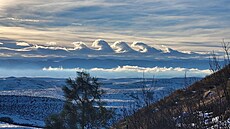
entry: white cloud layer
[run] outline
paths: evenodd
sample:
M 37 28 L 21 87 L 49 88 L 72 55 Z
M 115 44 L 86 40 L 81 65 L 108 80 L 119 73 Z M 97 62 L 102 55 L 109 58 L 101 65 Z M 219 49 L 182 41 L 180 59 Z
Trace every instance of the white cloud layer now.
M 87 45 L 83 42 L 74 42 L 73 41 L 74 49 L 79 50 L 84 49 L 88 49 Z
M 31 45 L 25 42 L 16 42 L 17 47 L 18 46 L 22 46 L 27 47 Z
M 176 67 L 175 68 L 171 67 L 151 67 L 153 68 L 145 67 L 131 66 L 125 65 L 127 66 L 119 66 L 115 68 L 108 69 L 102 68 L 82 69 L 83 68 L 66 69 L 62 67 L 55 68 L 53 67 L 43 68 L 43 71 L 57 72 L 66 72 L 85 71 L 89 72 L 93 75 L 95 75 L 101 77 L 119 78 L 128 77 L 141 77 L 143 73 L 145 73 L 145 77 L 151 78 L 153 75 L 158 78 L 177 77 L 184 77 L 186 71 L 188 77 L 203 77 L 210 74 L 211 73 L 209 69 L 199 70 L 201 69 L 191 68 L 192 69 Z
M 40 22 L 40 20 L 28 19 L 21 19 L 10 17 L 6 19 L 8 19 L 9 20 L 21 22 Z
M 97 48 L 95 49 L 103 51 L 108 52 L 113 52 L 113 50 L 109 44 L 104 40 L 102 39 L 97 39 L 99 40 L 95 40 L 92 45 L 92 47 Z
M 82 0 L 57 0 L 59 1 L 52 0 L 48 2 L 45 0 L 19 0 L 0 0 L 0 28 L 1 38 L 8 39 L 12 39 L 18 41 L 25 41 L 33 43 L 62 42 L 64 46 L 68 43 L 76 41 L 86 41 L 87 46 L 91 42 L 99 38 L 103 38 L 110 42 L 114 42 L 120 40 L 124 40 L 128 42 L 137 41 L 142 41 L 147 42 L 149 46 L 164 44 L 181 50 L 185 48 L 192 50 L 196 50 L 203 51 L 215 49 L 216 44 L 220 42 L 223 39 L 230 40 L 229 14 L 230 8 L 228 0 L 185 0 L 187 1 L 176 0 L 172 1 L 168 0 L 134 0 L 136 1 L 128 0 L 125 1 L 121 0 L 92 0 L 88 1 Z
M 26 42 L 16 42 L 15 45 L 12 43 L 4 45 L 0 46 L 0 52 L 4 53 L 13 54 L 17 54 L 17 56 L 30 57 L 33 55 L 34 57 L 38 57 L 42 56 L 47 57 L 52 56 L 52 57 L 56 56 L 73 57 L 79 57 L 83 56 L 84 57 L 88 57 L 96 55 L 97 55 L 99 59 L 101 56 L 111 58 L 118 58 L 122 57 L 126 58 L 126 57 L 138 59 L 143 59 L 143 60 L 152 58 L 153 59 L 159 58 L 163 59 L 172 58 L 206 58 L 210 55 L 206 54 L 200 54 L 193 52 L 188 52 L 186 53 L 175 50 L 164 46 L 164 49 L 167 49 L 167 52 L 164 51 L 160 49 L 157 49 L 148 45 L 143 42 L 134 42 L 134 43 L 130 45 L 127 43 L 123 41 L 116 41 L 115 43 L 111 44 L 110 44 L 104 40 L 100 39 L 93 41 L 92 46 L 87 45 L 83 42 L 73 42 L 71 47 L 58 46 L 59 44 L 55 42 L 49 42 L 44 45 L 30 44 Z
M 131 52 L 131 53 L 135 51 L 125 42 L 123 41 L 117 41 L 111 46 L 114 50 L 115 49 L 116 52 L 119 53 L 124 53 Z

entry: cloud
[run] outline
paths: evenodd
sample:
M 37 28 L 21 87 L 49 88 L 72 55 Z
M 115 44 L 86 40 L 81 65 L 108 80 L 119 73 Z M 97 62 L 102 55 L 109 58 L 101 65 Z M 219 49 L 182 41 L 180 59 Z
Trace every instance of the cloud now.
M 149 73 L 156 73 L 167 72 L 171 71 L 172 72 L 182 72 L 184 73 L 185 71 L 195 73 L 199 73 L 199 72 L 207 74 L 210 74 L 210 70 L 206 69 L 208 70 L 201 70 L 193 68 L 191 69 L 182 68 L 178 67 L 174 68 L 170 67 L 166 68 L 167 67 L 156 67 L 150 68 L 134 66 L 130 66 L 126 65 L 127 66 L 121 66 L 123 67 L 118 66 L 117 68 L 107 69 L 99 68 L 95 68 L 91 69 L 91 71 L 95 71 L 112 72 L 120 72 L 124 71 L 133 72 L 144 73 L 142 72 Z
M 185 72 L 187 72 L 187 76 L 190 77 L 203 77 L 210 74 L 212 72 L 208 69 L 200 70 L 201 69 L 192 68 L 190 69 L 178 67 L 172 68 L 174 67 L 145 67 L 131 66 L 127 65 L 125 66 L 119 66 L 115 68 L 108 69 L 102 68 L 83 69 L 82 68 L 66 69 L 62 67 L 54 68 L 53 67 L 43 68 L 43 71 L 58 72 L 68 72 L 83 71 L 87 71 L 94 75 L 96 75 L 102 77 L 117 77 L 121 78 L 126 77 L 140 77 L 143 73 L 144 72 L 146 77 L 151 78 L 153 75 L 158 78 L 165 77 L 184 77 Z
M 83 57 L 102 58 L 109 58 L 124 59 L 128 57 L 131 59 L 136 59 L 147 60 L 151 58 L 153 59 L 184 58 L 188 59 L 195 58 L 206 58 L 210 56 L 207 54 L 200 54 L 193 52 L 187 52 L 187 53 L 172 49 L 173 48 L 164 47 L 165 50 L 157 49 L 150 46 L 142 42 L 135 42 L 130 46 L 125 42 L 121 41 L 117 41 L 111 45 L 104 40 L 100 39 L 97 39 L 99 40 L 95 40 L 92 44 L 92 47 L 90 47 L 83 42 L 74 42 L 73 41 L 72 46 L 67 47 L 61 46 L 59 46 L 59 44 L 55 42 L 49 42 L 44 45 L 35 44 L 33 45 L 26 42 L 22 42 L 10 43 L 5 43 L 1 46 L 0 47 L 0 52 L 11 54 L 16 54 L 17 56 L 30 57 L 60 57 L 60 56 L 64 57 L 73 58 L 77 56 Z M 97 57 L 94 56 L 96 55 Z
M 41 70 L 48 71 L 60 71 L 64 70 L 63 67 L 54 68 L 50 66 L 47 68 L 45 67 Z
M 21 46 L 26 47 L 31 46 L 31 45 L 25 42 L 16 42 L 17 47 L 18 46 Z
M 151 47 L 145 43 L 141 42 L 133 42 L 131 46 L 131 47 L 137 51 L 144 53 L 151 53 L 152 54 L 157 53 L 161 53 L 162 51 L 155 48 Z
M 122 41 L 116 41 L 111 47 L 118 53 L 129 53 L 132 52 L 130 53 L 135 52 L 126 42 Z
M 12 57 L 12 55 L 4 53 L 0 53 L 0 57 Z
M 49 46 L 56 46 L 58 44 L 55 42 L 47 42 L 46 44 Z
M 3 41 L 0 40 L 1 41 L 0 44 L 0 48 L 3 49 L 14 50 L 18 50 L 24 48 L 26 48 L 32 46 L 32 45 L 28 43 L 23 41 L 19 41 L 7 40 L 1 40 Z
M 40 20 L 30 19 L 21 19 L 10 17 L 6 19 L 8 19 L 9 20 L 21 22 L 40 22 Z
M 152 1 L 148 0 L 137 0 L 133 1 L 129 0 L 124 1 L 118 0 L 114 1 L 108 0 L 94 0 L 88 1 L 78 0 L 80 1 L 70 0 L 67 1 L 63 0 L 56 1 L 52 0 L 48 2 L 44 0 L 37 1 L 33 0 L 22 0 L 18 1 L 14 0 L 9 0 L 0 2 L 0 12 L 1 16 L 0 21 L 0 29 L 1 37 L 16 40 L 21 40 L 32 43 L 44 42 L 62 42 L 69 46 L 66 42 L 71 43 L 75 41 L 86 41 L 87 46 L 91 42 L 99 38 L 112 42 L 120 40 L 124 40 L 128 42 L 137 41 L 147 42 L 149 46 L 163 44 L 181 50 L 185 48 L 191 50 L 207 51 L 209 48 L 216 49 L 208 46 L 214 45 L 222 39 L 225 38 L 226 40 L 230 39 L 229 33 L 230 32 L 228 12 L 230 11 L 227 0 L 215 1 L 217 0 L 205 0 L 201 1 L 195 0 L 189 0 L 185 1 L 177 0 L 173 1 L 165 0 L 160 1 L 156 0 Z M 204 45 L 185 47 L 189 44 L 188 42 L 206 43 Z
M 114 51 L 106 41 L 102 39 L 97 39 L 99 40 L 95 40 L 92 45 L 92 47 L 96 48 L 98 50 L 106 52 L 114 52 Z
M 83 42 L 73 42 L 74 48 L 74 49 L 78 50 L 85 49 L 89 49 L 85 43 Z
M 180 52 L 171 48 L 168 47 L 164 45 L 162 45 L 162 51 L 166 54 L 175 55 L 176 56 L 177 55 L 178 56 L 186 54 L 191 54 L 191 51 L 190 53 L 186 53 Z

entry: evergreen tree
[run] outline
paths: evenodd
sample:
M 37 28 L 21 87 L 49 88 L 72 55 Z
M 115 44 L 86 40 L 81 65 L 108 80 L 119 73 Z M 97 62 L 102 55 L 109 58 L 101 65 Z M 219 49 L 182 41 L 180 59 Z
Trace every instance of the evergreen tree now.
M 46 121 L 46 128 L 49 129 L 83 129 L 88 128 L 92 129 L 96 128 L 105 128 L 108 126 L 108 122 L 112 117 L 113 111 L 109 110 L 104 107 L 105 102 L 104 104 L 101 100 L 101 98 L 104 93 L 104 92 L 100 87 L 100 83 L 98 83 L 98 79 L 93 77 L 90 77 L 90 74 L 83 72 L 78 72 L 78 76 L 75 80 L 69 79 L 67 79 L 66 83 L 67 85 L 63 87 L 63 89 L 66 100 L 63 110 L 60 114 L 50 116 Z

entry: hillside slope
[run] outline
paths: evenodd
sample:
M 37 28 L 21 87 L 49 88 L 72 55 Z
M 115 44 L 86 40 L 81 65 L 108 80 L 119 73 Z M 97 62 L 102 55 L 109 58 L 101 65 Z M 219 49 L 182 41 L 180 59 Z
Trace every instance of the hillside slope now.
M 184 129 L 192 129 L 222 128 L 226 129 L 230 128 L 230 101 L 229 97 L 230 93 L 230 64 L 221 70 L 210 75 L 188 87 L 184 89 L 178 90 L 174 92 L 170 95 L 155 103 L 149 106 L 139 110 L 135 112 L 132 116 L 126 117 L 113 127 L 119 129 L 173 129 L 177 128 Z

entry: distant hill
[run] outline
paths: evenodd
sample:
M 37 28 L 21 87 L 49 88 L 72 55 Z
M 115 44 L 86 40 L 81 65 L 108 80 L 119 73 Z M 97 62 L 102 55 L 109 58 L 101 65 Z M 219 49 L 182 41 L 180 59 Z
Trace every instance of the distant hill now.
M 126 117 L 115 125 L 114 124 L 114 128 L 119 129 L 178 129 L 193 129 L 222 128 L 226 129 L 230 128 L 230 74 L 230 64 L 225 67 L 219 71 L 212 74 L 186 88 L 178 90 L 174 92 L 170 95 L 155 103 L 149 106 L 136 111 L 132 116 Z

